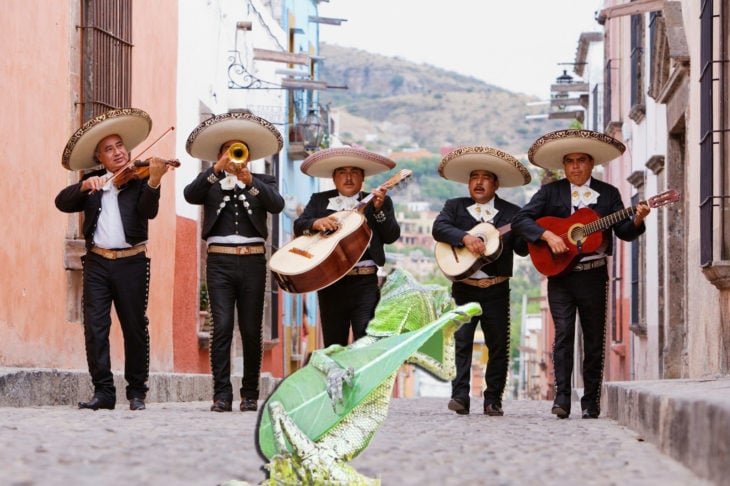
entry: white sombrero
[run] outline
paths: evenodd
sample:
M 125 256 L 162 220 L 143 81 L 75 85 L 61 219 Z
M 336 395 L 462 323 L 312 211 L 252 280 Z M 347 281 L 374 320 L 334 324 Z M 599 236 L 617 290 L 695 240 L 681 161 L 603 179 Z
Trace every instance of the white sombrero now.
M 526 167 L 513 156 L 502 151 L 488 146 L 472 146 L 457 149 L 445 155 L 438 166 L 438 172 L 443 178 L 460 183 L 468 183 L 471 173 L 475 170 L 486 170 L 494 174 L 498 177 L 500 187 L 512 187 L 524 185 L 530 182 L 531 178 L 530 174 Z
M 250 161 L 260 159 L 280 151 L 283 146 L 283 139 L 276 127 L 266 120 L 250 113 L 242 112 L 233 112 L 214 116 L 200 123 L 190 134 L 186 143 L 186 151 L 193 157 L 212 162 L 217 161 L 220 148 L 223 144 L 231 140 L 239 140 L 244 142 L 248 148 Z
M 532 164 L 545 169 L 563 169 L 563 157 L 570 153 L 585 153 L 592 156 L 596 165 L 604 164 L 613 160 L 623 154 L 625 150 L 625 145 L 609 135 L 589 130 L 568 129 L 551 132 L 541 137 L 533 143 L 528 152 L 528 158 Z
M 132 150 L 146 139 L 151 131 L 152 121 L 148 114 L 142 110 L 134 108 L 122 108 L 108 111 L 84 123 L 69 139 L 63 151 L 62 158 L 62 165 L 68 170 L 81 170 L 93 168 L 99 164 L 94 155 L 98 143 L 104 138 L 111 135 L 119 135 L 128 151 Z
M 395 162 L 388 158 L 366 150 L 349 147 L 336 147 L 318 151 L 307 157 L 303 162 L 301 166 L 301 171 L 305 174 L 315 177 L 322 178 L 331 178 L 334 170 L 340 167 L 356 167 L 362 169 L 366 177 L 388 171 L 392 169 L 396 166 Z

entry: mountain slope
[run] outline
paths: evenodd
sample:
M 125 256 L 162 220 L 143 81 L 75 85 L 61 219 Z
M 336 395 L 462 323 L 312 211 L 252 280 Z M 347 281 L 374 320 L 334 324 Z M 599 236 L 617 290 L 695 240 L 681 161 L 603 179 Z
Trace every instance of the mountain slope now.
M 423 147 L 438 155 L 442 147 L 474 145 L 488 145 L 500 148 L 518 157 L 526 152 L 532 142 L 546 132 L 568 127 L 566 121 L 526 120 L 525 116 L 537 112 L 525 104 L 536 99 L 527 95 L 513 93 L 476 79 L 432 66 L 366 52 L 361 50 L 322 43 L 320 53 L 324 58 L 319 77 L 332 86 L 347 86 L 347 89 L 331 89 L 320 93 L 320 103 L 338 110 L 341 114 L 339 132 L 345 143 L 357 143 L 380 153 L 407 147 Z

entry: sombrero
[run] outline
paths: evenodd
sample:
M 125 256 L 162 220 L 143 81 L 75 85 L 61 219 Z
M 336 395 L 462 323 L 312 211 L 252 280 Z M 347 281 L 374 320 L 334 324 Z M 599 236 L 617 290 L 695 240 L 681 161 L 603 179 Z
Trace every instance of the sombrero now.
M 283 145 L 283 139 L 276 127 L 266 120 L 250 113 L 242 112 L 233 112 L 213 116 L 199 124 L 190 134 L 186 143 L 186 151 L 193 157 L 212 162 L 217 161 L 220 147 L 229 140 L 242 140 L 248 147 L 250 161 L 260 159 L 280 151 Z
M 366 150 L 349 147 L 336 147 L 315 152 L 306 158 L 301 165 L 301 171 L 305 174 L 315 177 L 322 178 L 331 178 L 334 169 L 341 167 L 356 167 L 362 169 L 366 177 L 388 171 L 392 169 L 396 166 L 395 162 L 388 158 Z
M 570 153 L 585 153 L 592 156 L 596 165 L 604 164 L 620 156 L 625 150 L 625 145 L 611 136 L 590 130 L 567 129 L 552 132 L 542 136 L 532 144 L 528 152 L 528 158 L 532 164 L 545 169 L 563 169 L 563 157 Z
M 471 146 L 459 148 L 445 155 L 438 166 L 438 172 L 443 178 L 460 183 L 468 183 L 472 170 L 486 170 L 495 174 L 498 178 L 500 187 L 514 187 L 530 183 L 531 177 L 527 168 L 514 157 L 498 149 L 487 146 Z
M 124 143 L 126 149 L 130 151 L 146 139 L 151 131 L 152 121 L 148 114 L 142 110 L 134 108 L 122 108 L 108 111 L 93 118 L 82 125 L 69 139 L 63 151 L 62 158 L 62 166 L 70 170 L 82 170 L 92 168 L 100 164 L 93 156 L 98 143 L 104 138 L 110 135 L 119 135 Z

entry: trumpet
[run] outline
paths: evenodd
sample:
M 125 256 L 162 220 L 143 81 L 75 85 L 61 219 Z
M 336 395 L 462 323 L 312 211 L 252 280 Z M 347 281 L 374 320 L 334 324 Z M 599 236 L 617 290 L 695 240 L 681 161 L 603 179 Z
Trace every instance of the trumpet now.
M 235 166 L 236 170 L 239 171 L 246 167 L 248 161 L 249 153 L 248 147 L 242 143 L 238 142 L 231 145 L 228 150 L 228 156 Z

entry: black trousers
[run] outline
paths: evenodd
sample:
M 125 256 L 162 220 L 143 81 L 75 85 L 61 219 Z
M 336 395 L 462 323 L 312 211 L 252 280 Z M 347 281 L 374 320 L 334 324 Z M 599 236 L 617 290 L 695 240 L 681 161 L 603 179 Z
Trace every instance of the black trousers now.
M 239 332 L 241 333 L 243 349 L 243 374 L 240 392 L 242 398 L 258 399 L 261 362 L 263 354 L 262 327 L 266 274 L 266 260 L 264 255 L 235 255 L 211 253 L 207 254 L 206 277 L 212 316 L 212 331 L 210 351 L 214 390 L 213 399 L 233 401 L 231 378 L 231 348 L 234 326 L 234 311 L 237 312 Z
M 570 409 L 571 400 L 571 378 L 573 370 L 575 329 L 576 315 L 579 315 L 583 339 L 583 370 L 584 394 L 581 400 L 581 408 L 600 412 L 600 402 L 604 360 L 608 279 L 607 267 L 603 266 L 595 269 L 578 272 L 572 272 L 565 275 L 548 279 L 548 301 L 555 328 L 555 339 L 553 349 L 553 358 L 556 395 L 555 402 Z
M 150 259 L 143 253 L 111 261 L 93 253 L 88 253 L 82 258 L 83 266 L 83 302 L 84 328 L 87 362 L 93 385 L 95 396 L 107 401 L 116 401 L 116 392 L 111 369 L 109 337 L 111 325 L 111 307 L 112 302 L 120 322 L 124 342 L 126 393 L 126 398 L 145 398 L 148 388 L 146 384 L 149 374 L 149 343 L 148 320 L 146 314 L 148 299 L 150 271 Z
M 333 344 L 347 346 L 351 327 L 354 341 L 366 335 L 367 325 L 374 316 L 376 307 L 380 299 L 377 274 L 370 275 L 360 275 L 346 276 L 327 287 L 318 291 L 318 299 L 324 346 L 327 347 Z
M 482 308 L 482 315 L 474 317 L 459 328 L 455 334 L 455 356 L 457 372 L 456 377 L 452 382 L 452 398 L 459 398 L 469 405 L 472 359 L 474 337 L 477 325 L 480 324 L 488 351 L 488 359 L 485 375 L 486 389 L 484 393 L 484 404 L 501 404 L 502 397 L 506 384 L 509 360 L 510 322 L 510 293 L 509 280 L 484 289 L 456 282 L 452 287 L 452 295 L 456 304 L 461 305 L 470 302 L 478 302 Z

